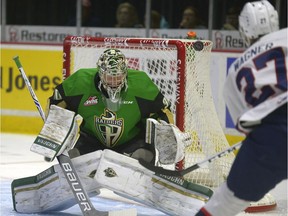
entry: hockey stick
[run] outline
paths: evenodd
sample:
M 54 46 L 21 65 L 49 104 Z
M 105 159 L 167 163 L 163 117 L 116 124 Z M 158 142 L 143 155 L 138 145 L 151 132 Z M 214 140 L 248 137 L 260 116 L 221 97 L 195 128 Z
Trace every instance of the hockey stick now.
M 77 173 L 71 160 L 68 155 L 67 150 L 65 150 L 63 154 L 57 156 L 57 159 L 70 187 L 77 202 L 84 216 L 110 216 L 117 215 L 121 214 L 129 216 L 136 215 L 135 209 L 131 209 L 116 211 L 107 212 L 101 211 L 96 210 L 90 200 L 90 198 L 84 188 Z M 13 58 L 20 72 L 31 95 L 38 110 L 43 121 L 45 122 L 45 115 L 38 99 L 31 85 L 29 80 L 26 75 L 18 56 L 16 56 Z
M 154 174 L 161 174 L 169 176 L 182 176 L 197 169 L 202 167 L 207 163 L 209 163 L 230 153 L 235 150 L 239 149 L 241 147 L 242 143 L 243 142 L 238 142 L 238 143 L 208 158 L 204 159 L 204 160 L 189 167 L 185 169 L 180 171 L 174 170 L 168 170 L 158 166 L 155 166 L 147 162 L 142 159 L 139 159 L 139 163 L 146 168 L 154 172 L 156 173 Z

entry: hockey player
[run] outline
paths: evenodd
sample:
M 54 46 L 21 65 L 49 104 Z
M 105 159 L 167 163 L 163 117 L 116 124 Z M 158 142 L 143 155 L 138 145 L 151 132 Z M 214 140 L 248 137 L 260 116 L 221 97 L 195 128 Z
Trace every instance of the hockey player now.
M 230 67 L 224 90 L 224 96 L 231 115 L 236 125 L 237 129 L 247 134 L 242 146 L 237 155 L 227 179 L 213 195 L 203 208 L 195 215 L 200 216 L 230 216 L 235 215 L 247 208 L 250 202 L 259 200 L 280 182 L 287 178 L 287 29 L 278 30 L 278 14 L 269 2 L 264 0 L 245 4 L 239 17 L 239 31 L 248 46 L 251 45 Z
M 83 122 L 81 126 L 81 134 L 75 146 L 81 155 L 98 150 L 108 149 L 112 149 L 117 152 L 136 158 L 141 157 L 148 161 L 154 161 L 154 147 L 145 143 L 145 118 L 151 118 L 160 119 L 173 124 L 173 115 L 170 111 L 168 102 L 145 72 L 133 70 L 127 67 L 126 58 L 120 50 L 116 49 L 106 49 L 100 57 L 97 63 L 97 68 L 81 69 L 73 74 L 56 87 L 53 95 L 49 99 L 49 105 L 53 104 L 69 110 L 73 111 L 83 117 Z

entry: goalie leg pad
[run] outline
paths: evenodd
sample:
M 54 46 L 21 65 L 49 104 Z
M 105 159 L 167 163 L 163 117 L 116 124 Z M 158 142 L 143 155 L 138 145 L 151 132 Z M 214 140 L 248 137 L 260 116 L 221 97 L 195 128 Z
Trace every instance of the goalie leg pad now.
M 159 210 L 167 214 L 184 216 L 193 215 L 199 210 L 212 195 L 213 191 L 209 188 L 188 182 L 181 178 L 164 176 L 157 176 L 151 171 L 143 167 L 134 159 L 110 150 L 105 149 L 103 152 L 97 172 L 95 176 L 95 180 L 104 187 L 109 189 L 122 196 L 149 206 Z
M 11 185 L 12 191 L 13 204 L 15 211 L 22 213 L 36 213 L 50 211 L 62 211 L 76 204 L 75 198 L 60 166 L 57 164 L 34 176 L 14 180 Z M 99 194 L 100 185 L 95 183 L 93 178 L 96 172 L 102 152 L 103 151 L 97 151 L 75 158 L 73 158 L 72 161 L 84 187 L 90 196 L 94 196 Z M 76 189 L 77 189 L 77 185 L 73 185 Z

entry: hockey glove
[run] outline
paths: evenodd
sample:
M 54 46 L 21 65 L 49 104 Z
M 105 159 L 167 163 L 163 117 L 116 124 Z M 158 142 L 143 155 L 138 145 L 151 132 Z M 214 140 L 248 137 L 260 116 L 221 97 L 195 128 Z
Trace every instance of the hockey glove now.
M 155 149 L 158 154 L 158 159 L 161 164 L 166 165 L 172 164 L 176 163 L 184 158 L 184 151 L 185 147 L 191 143 L 191 138 L 190 134 L 181 132 L 175 125 L 166 123 L 165 121 L 158 121 L 154 119 L 148 118 L 146 122 L 146 143 L 154 144 Z
M 72 149 L 79 137 L 80 127 L 83 119 L 78 113 L 76 116 L 74 112 L 60 107 L 59 106 L 51 105 L 48 116 L 42 129 L 29 150 L 49 158 L 53 161 L 55 157 L 60 155 L 66 150 Z

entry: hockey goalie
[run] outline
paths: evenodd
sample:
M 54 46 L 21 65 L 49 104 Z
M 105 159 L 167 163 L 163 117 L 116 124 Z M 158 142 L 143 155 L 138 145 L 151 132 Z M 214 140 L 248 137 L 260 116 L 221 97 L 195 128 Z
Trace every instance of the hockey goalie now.
M 128 68 L 127 59 L 119 49 L 107 49 L 100 56 L 96 64 L 97 68 L 86 68 L 80 69 L 67 78 L 60 84 L 55 87 L 53 95 L 48 99 L 48 114 L 43 127 L 31 147 L 31 151 L 43 155 L 52 162 L 56 157 L 60 165 L 55 165 L 35 176 L 13 180 L 12 189 L 14 208 L 17 212 L 30 213 L 50 211 L 61 211 L 77 203 L 83 212 L 88 209 L 93 209 L 89 202 L 89 196 L 98 195 L 103 187 L 111 190 L 120 195 L 153 207 L 169 214 L 184 215 L 191 214 L 197 211 L 213 193 L 210 189 L 187 182 L 181 178 L 176 178 L 155 175 L 138 163 L 138 159 L 142 159 L 149 163 L 169 165 L 182 160 L 184 155 L 184 142 L 173 124 L 173 118 L 168 101 L 145 72 Z M 59 158 L 69 153 L 72 160 L 64 163 Z M 146 125 L 146 119 L 151 119 Z
M 138 160 L 126 155 L 120 154 L 109 149 L 95 151 L 82 155 L 74 156 L 72 160 L 84 188 L 90 197 L 99 195 L 101 188 L 107 188 L 119 195 L 125 197 L 156 209 L 168 214 L 175 215 L 192 215 L 196 213 L 212 195 L 212 190 L 203 186 L 188 182 L 181 178 L 157 175 L 139 164 Z M 18 212 L 23 213 L 33 213 L 61 211 L 66 209 L 76 204 L 76 201 L 59 164 L 57 164 L 42 172 L 35 176 L 25 178 L 17 179 L 12 182 L 12 192 L 14 209 Z M 31 146 L 31 150 L 37 153 L 52 159 L 66 150 L 72 149 L 70 153 L 74 151 L 73 147 L 77 139 L 79 132 L 79 127 L 82 119 L 72 112 L 57 106 L 51 106 L 48 117 L 41 131 Z M 147 119 L 146 128 L 146 142 L 155 148 L 156 156 L 155 164 L 168 165 L 174 167 L 175 163 L 183 159 L 185 146 L 189 141 L 189 135 L 183 133 L 175 126 L 162 121 L 158 121 L 154 119 Z

